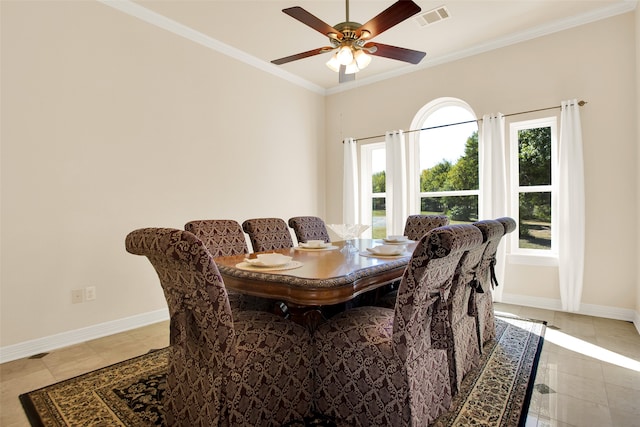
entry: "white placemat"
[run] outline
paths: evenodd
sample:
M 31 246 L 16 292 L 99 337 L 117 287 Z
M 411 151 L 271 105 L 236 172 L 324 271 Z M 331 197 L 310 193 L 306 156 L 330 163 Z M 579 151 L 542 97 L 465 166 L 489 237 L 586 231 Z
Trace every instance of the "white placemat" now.
M 315 252 L 322 251 L 326 251 L 338 249 L 338 246 L 334 246 L 333 245 L 329 246 L 316 248 L 306 247 L 299 247 L 301 246 L 294 247 L 295 250 L 304 251 Z
M 303 263 L 299 261 L 291 261 L 284 265 L 273 267 L 266 267 L 256 266 L 249 263 L 243 261 L 235 265 L 236 268 L 243 270 L 258 272 L 263 271 L 263 272 L 270 271 L 277 271 L 288 270 L 297 268 L 302 267 Z
M 414 243 L 416 242 L 414 240 L 396 241 L 392 241 L 384 239 L 380 239 L 384 244 L 391 245 L 404 245 Z
M 358 253 L 362 256 L 367 257 L 379 258 L 388 259 L 395 259 L 412 256 L 410 252 L 406 252 L 396 255 L 388 255 L 376 254 L 369 252 L 363 252 L 365 251 Z

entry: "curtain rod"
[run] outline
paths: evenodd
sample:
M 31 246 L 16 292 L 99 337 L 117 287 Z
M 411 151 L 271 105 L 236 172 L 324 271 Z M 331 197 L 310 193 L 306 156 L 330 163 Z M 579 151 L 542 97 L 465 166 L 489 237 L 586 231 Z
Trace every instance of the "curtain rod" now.
M 471 123 L 477 123 L 482 122 L 482 119 L 478 119 L 476 120 L 472 120 L 454 123 L 440 125 L 418 129 L 404 131 L 404 133 L 410 133 L 419 131 L 428 130 L 446 127 Z M 505 114 L 504 117 L 506 117 L 524 114 L 542 111 L 561 108 L 561 105 L 557 106 L 543 108 L 513 113 Z M 353 138 L 357 142 L 370 139 L 374 139 L 381 138 L 387 136 L 384 134 L 382 135 L 371 136 L 360 138 Z M 588 103 L 586 101 L 582 100 L 577 103 L 581 107 Z

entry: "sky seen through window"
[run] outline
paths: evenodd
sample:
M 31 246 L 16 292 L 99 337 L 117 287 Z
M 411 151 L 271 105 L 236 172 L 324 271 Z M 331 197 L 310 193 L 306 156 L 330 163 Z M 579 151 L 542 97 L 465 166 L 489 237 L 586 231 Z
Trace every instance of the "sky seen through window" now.
M 448 161 L 453 164 L 464 154 L 465 144 L 470 135 L 478 129 L 477 123 L 464 124 L 421 131 L 419 136 L 420 144 L 420 169 L 422 170 L 430 168 L 444 160 Z M 454 106 L 440 108 L 428 116 L 422 127 L 426 128 L 476 119 L 470 112 L 463 108 Z M 372 174 L 385 170 L 385 149 L 380 149 L 372 151 Z M 405 138 L 409 136 L 405 133 Z

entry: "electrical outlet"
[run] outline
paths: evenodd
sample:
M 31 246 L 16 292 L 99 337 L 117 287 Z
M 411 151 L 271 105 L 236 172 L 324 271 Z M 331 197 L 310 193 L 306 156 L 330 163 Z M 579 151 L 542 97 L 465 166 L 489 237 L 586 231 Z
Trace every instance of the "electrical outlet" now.
M 85 293 L 84 289 L 75 289 L 71 291 L 72 301 L 70 301 L 74 304 L 81 303 L 83 303 L 85 299 Z
M 85 299 L 88 301 L 97 299 L 96 298 L 96 287 L 94 286 L 90 286 L 92 287 L 86 287 L 85 290 Z

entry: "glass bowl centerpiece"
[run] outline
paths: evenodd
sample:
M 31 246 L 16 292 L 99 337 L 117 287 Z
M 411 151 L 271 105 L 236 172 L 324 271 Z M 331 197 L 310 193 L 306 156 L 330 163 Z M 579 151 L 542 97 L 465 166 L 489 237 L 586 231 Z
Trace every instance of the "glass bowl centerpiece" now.
M 353 244 L 353 240 L 359 238 L 361 234 L 369 228 L 369 225 L 359 224 L 328 224 L 328 227 L 334 232 L 343 240 L 347 243 L 342 250 L 349 253 L 359 251 Z

